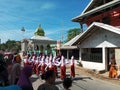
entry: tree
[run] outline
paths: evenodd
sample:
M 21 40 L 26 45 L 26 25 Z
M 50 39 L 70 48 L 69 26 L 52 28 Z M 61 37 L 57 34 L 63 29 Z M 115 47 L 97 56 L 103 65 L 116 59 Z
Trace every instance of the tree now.
M 21 50 L 21 42 L 20 41 L 8 40 L 6 43 L 0 44 L 0 49 L 2 50 L 6 50 L 11 51 L 12 50 L 17 51 Z
M 67 41 L 71 40 L 73 38 L 77 35 L 81 33 L 83 31 L 79 28 L 73 28 L 75 29 L 71 29 L 66 33 L 68 33 L 67 36 Z

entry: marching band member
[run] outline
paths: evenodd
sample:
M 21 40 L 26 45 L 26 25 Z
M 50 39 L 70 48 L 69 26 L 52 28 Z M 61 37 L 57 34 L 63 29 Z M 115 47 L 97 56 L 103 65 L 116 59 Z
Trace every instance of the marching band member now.
M 55 58 L 57 57 L 53 57 L 53 60 L 54 70 L 56 77 L 58 77 L 58 73 L 57 68 L 59 66 L 58 63 L 57 63 Z
M 49 64 L 48 62 L 45 70 L 48 70 L 46 69 L 50 70 L 54 70 L 54 66 L 52 60 L 52 55 L 50 55 L 49 60 Z
M 72 56 L 71 59 L 71 68 L 70 75 L 71 77 L 75 77 L 75 71 L 74 60 L 74 56 Z
M 33 62 L 32 57 L 31 55 L 28 59 L 28 63 L 29 65 L 33 65 Z
M 42 56 L 41 63 L 41 73 L 44 74 L 45 72 L 45 66 L 46 68 L 45 60 L 45 56 Z
M 60 77 L 63 81 L 66 77 L 66 68 L 64 56 L 62 56 L 61 60 L 60 73 Z
M 45 64 L 47 65 L 49 62 L 49 57 L 47 55 L 45 59 Z
M 37 58 L 35 62 L 36 75 L 38 76 L 40 74 L 40 70 L 39 65 L 40 61 L 39 63 L 40 57 L 38 55 Z
M 35 63 L 36 65 L 37 56 L 35 54 L 32 59 L 33 63 L 32 61 L 33 71 L 35 74 L 36 72 L 36 67 Z
M 25 67 L 28 63 L 28 59 L 27 55 L 23 58 L 23 63 Z

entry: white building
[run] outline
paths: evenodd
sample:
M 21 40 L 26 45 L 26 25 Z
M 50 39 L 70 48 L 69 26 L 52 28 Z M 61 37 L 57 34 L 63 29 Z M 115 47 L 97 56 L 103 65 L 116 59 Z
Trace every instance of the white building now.
M 83 11 L 80 15 L 72 19 L 72 21 L 80 23 L 81 28 L 83 28 L 83 24 L 85 24 L 88 26 L 86 30 L 81 34 L 79 36 L 76 40 L 75 39 L 72 45 L 74 45 L 78 46 L 79 50 L 79 60 L 82 64 L 84 68 L 94 69 L 99 71 L 104 70 L 109 70 L 109 64 L 112 55 L 115 55 L 116 62 L 119 67 L 120 65 L 120 27 L 119 29 L 120 23 L 120 11 L 119 13 L 120 7 L 120 0 L 91 0 L 91 1 L 88 5 Z
M 49 54 L 52 53 L 52 49 L 51 44 L 55 44 L 58 43 L 54 40 L 45 36 L 45 32 L 44 31 L 41 27 L 40 25 L 36 30 L 34 34 L 34 36 L 29 39 L 23 39 L 21 43 L 21 46 L 22 52 L 32 52 L 45 53 Z

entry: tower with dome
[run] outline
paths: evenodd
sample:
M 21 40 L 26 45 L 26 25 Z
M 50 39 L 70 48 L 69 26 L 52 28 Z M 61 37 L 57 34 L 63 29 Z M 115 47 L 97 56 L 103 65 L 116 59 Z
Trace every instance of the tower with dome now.
M 34 37 L 33 35 L 30 39 L 23 39 L 21 42 L 21 48 L 22 52 L 29 53 L 33 52 L 37 54 L 44 53 L 42 54 L 47 54 L 48 55 L 52 53 L 53 55 L 53 53 L 52 49 L 51 44 L 56 44 L 56 41 L 50 38 L 45 36 L 45 34 L 44 30 L 41 26 L 40 24 L 34 33 Z

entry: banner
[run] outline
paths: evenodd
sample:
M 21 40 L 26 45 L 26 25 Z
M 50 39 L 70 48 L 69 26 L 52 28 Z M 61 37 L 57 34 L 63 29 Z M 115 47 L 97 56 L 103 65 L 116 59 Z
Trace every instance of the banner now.
M 60 50 L 61 41 L 59 40 L 57 40 L 57 50 Z

